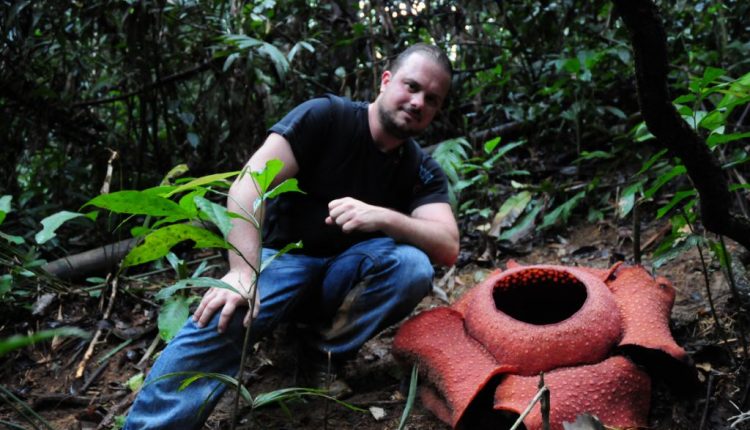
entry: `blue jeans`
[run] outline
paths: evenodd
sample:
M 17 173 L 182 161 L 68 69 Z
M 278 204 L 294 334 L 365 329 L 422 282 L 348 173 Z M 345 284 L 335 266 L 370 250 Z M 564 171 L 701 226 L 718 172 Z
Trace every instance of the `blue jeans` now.
M 251 341 L 256 341 L 283 321 L 293 320 L 298 313 L 315 316 L 317 333 L 309 342 L 322 352 L 329 352 L 335 357 L 351 357 L 369 339 L 385 328 L 405 318 L 430 290 L 434 271 L 425 253 L 413 246 L 396 243 L 391 238 L 377 238 L 358 243 L 337 256 L 324 258 L 293 254 L 287 254 L 275 259 L 260 275 L 258 284 L 261 303 L 259 314 L 251 325 Z M 178 334 L 166 347 L 153 366 L 129 413 L 124 429 L 200 429 L 225 389 L 224 384 L 209 378 L 200 379 L 181 391 L 177 389 L 184 377 L 172 377 L 151 382 L 168 373 L 186 371 L 214 372 L 234 376 L 238 374 L 242 343 L 245 330 L 242 324 L 245 312 L 241 308 L 235 312 L 227 329 L 222 335 L 217 332 L 219 311 L 205 328 L 198 328 L 190 318 Z M 264 249 L 262 255 L 264 260 L 274 254 L 276 250 Z

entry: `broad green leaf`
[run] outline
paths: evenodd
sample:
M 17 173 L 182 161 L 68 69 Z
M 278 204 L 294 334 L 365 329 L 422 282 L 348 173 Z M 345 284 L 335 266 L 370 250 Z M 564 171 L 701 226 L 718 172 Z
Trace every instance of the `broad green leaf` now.
M 11 206 L 12 196 L 8 195 L 3 195 L 0 199 L 0 225 L 5 220 L 6 214 L 12 212 Z
M 139 372 L 131 377 L 126 381 L 126 385 L 130 390 L 132 392 L 137 392 L 143 385 L 145 378 L 143 373 Z
M 602 159 L 610 159 L 616 156 L 612 153 L 598 150 L 596 151 L 581 151 L 580 155 L 576 162 L 583 160 Z
M 491 227 L 488 234 L 492 236 L 499 237 L 501 231 L 507 227 L 511 227 L 525 210 L 531 200 L 532 196 L 530 192 L 526 191 L 522 191 L 508 198 L 502 205 L 493 219 Z
M 641 122 L 635 127 L 633 132 L 634 136 L 634 140 L 637 142 L 642 142 L 656 138 L 648 129 L 645 122 Z
M 720 241 L 709 241 L 710 247 L 714 254 L 718 257 L 721 267 L 725 269 L 730 266 L 731 257 L 726 251 L 726 249 Z
M 639 176 L 647 171 L 659 160 L 667 153 L 667 149 L 662 149 L 651 157 L 645 162 L 641 168 L 634 176 Z
M 586 195 L 586 191 L 581 191 L 571 198 L 556 208 L 551 212 L 544 216 L 542 224 L 537 228 L 540 230 L 547 228 L 558 223 L 559 221 L 566 222 L 575 208 Z
M 285 254 L 290 251 L 295 249 L 299 249 L 303 248 L 303 243 L 300 241 L 288 244 L 285 247 L 278 251 L 270 257 L 263 261 L 261 265 L 260 272 L 261 272 L 275 259 Z
M 290 192 L 296 192 L 305 193 L 298 186 L 298 182 L 296 178 L 290 178 L 285 180 L 281 183 L 275 187 L 264 196 L 264 200 L 270 200 L 283 193 Z
M 41 222 L 43 229 L 35 234 L 35 240 L 38 244 L 42 244 L 55 237 L 56 235 L 56 230 L 64 223 L 72 219 L 80 217 L 85 217 L 85 215 L 81 213 L 65 211 L 60 211 L 43 219 Z
M 1 238 L 7 241 L 12 244 L 19 245 L 20 245 L 26 242 L 24 238 L 20 236 L 12 235 L 7 234 L 0 231 L 0 238 Z
M 289 62 L 284 54 L 275 46 L 269 43 L 264 42 L 262 46 L 257 51 L 261 53 L 272 60 L 272 62 L 280 78 L 283 80 L 289 68 Z
M 512 243 L 516 243 L 521 239 L 530 233 L 534 229 L 536 217 L 537 217 L 543 206 L 536 202 L 532 204 L 532 209 L 517 223 L 511 228 L 503 232 L 498 238 L 499 241 L 506 240 L 510 241 Z
M 278 174 L 283 169 L 283 162 L 277 159 L 272 159 L 267 161 L 265 167 L 259 171 L 252 171 L 251 174 L 255 181 L 258 187 L 259 195 L 263 195 L 267 193 L 269 188 Z
M 220 288 L 229 290 L 237 294 L 241 294 L 240 292 L 229 284 L 216 278 L 206 277 L 196 277 L 194 278 L 190 278 L 179 281 L 168 287 L 162 289 L 154 296 L 158 300 L 165 300 L 172 296 L 178 290 L 189 288 Z
M 726 143 L 750 137 L 750 132 L 746 132 L 744 133 L 740 133 L 722 134 L 714 133 L 709 136 L 707 140 L 707 143 L 710 148 L 713 148 L 720 144 Z
M 189 167 L 185 164 L 181 164 L 172 168 L 165 176 L 161 181 L 160 185 L 167 186 L 172 182 L 172 179 L 183 175 L 189 171 Z
M 0 276 L 0 298 L 1 298 L 6 294 L 12 290 L 13 280 L 13 276 L 9 274 L 5 274 Z
M 620 109 L 616 107 L 612 106 L 604 106 L 605 110 L 611 113 L 615 116 L 620 119 L 625 120 L 627 119 L 627 115 Z
M 169 252 L 174 245 L 187 240 L 191 240 L 195 242 L 194 248 L 221 248 L 228 249 L 231 247 L 224 239 L 205 229 L 187 224 L 176 224 L 167 226 L 154 231 L 148 234 L 145 238 L 144 242 L 131 250 L 127 255 L 122 263 L 123 267 L 127 267 L 145 263 L 155 260 L 164 256 Z
M 191 219 L 198 217 L 198 207 L 197 207 L 194 199 L 198 196 L 202 197 L 207 193 L 207 189 L 203 188 L 199 188 L 188 193 L 182 196 L 179 201 L 179 206 L 183 208 L 186 212 L 190 214 Z
M 173 189 L 164 195 L 164 197 L 170 197 L 178 193 L 194 189 L 199 187 L 216 182 L 223 181 L 227 179 L 238 175 L 241 171 L 220 173 L 209 175 L 194 179 Z
M 672 102 L 675 104 L 682 104 L 689 103 L 695 101 L 696 97 L 694 94 L 687 94 L 681 96 L 677 98 Z
M 699 84 L 701 89 L 706 88 L 709 84 L 713 82 L 718 78 L 724 75 L 726 72 L 722 69 L 711 67 L 707 67 L 704 71 L 703 77 L 701 79 Z
M 659 208 L 657 212 L 657 219 L 661 218 L 679 203 L 685 199 L 689 197 L 693 197 L 697 195 L 697 190 L 687 190 L 685 191 L 681 191 L 676 193 L 669 203 Z
M 726 124 L 724 114 L 718 111 L 714 110 L 709 113 L 700 120 L 699 126 L 708 130 L 713 131 Z
M 224 238 L 227 239 L 228 235 L 232 228 L 231 218 L 226 207 L 215 203 L 201 196 L 195 196 L 194 199 L 195 204 L 200 210 L 211 222 L 217 226 L 222 233 Z
M 663 253 L 654 252 L 653 265 L 655 269 L 656 269 L 687 251 L 695 247 L 702 242 L 702 237 L 691 234 L 684 238 L 680 238 L 680 240 L 673 242 L 669 248 Z
M 177 333 L 184 324 L 189 315 L 189 306 L 191 302 L 190 298 L 181 296 L 174 296 L 164 302 L 159 311 L 158 322 L 159 335 L 165 342 L 169 342 Z
M 146 192 L 127 190 L 107 194 L 98 196 L 86 203 L 84 206 L 92 205 L 118 213 L 138 215 L 147 215 L 159 217 L 171 216 L 180 219 L 184 219 L 189 218 L 189 214 L 176 203 L 166 198 Z
M 644 181 L 639 181 L 635 183 L 630 185 L 624 189 L 618 201 L 618 213 L 620 218 L 624 218 L 632 209 L 635 203 L 635 195 L 639 192 L 641 192 Z
M 0 357 L 4 356 L 8 352 L 52 338 L 56 336 L 71 336 L 83 338 L 88 338 L 89 334 L 86 332 L 77 328 L 71 327 L 64 327 L 55 329 L 39 331 L 31 335 L 16 335 L 0 340 Z
M 486 154 L 490 154 L 497 146 L 500 142 L 501 141 L 501 137 L 496 137 L 484 143 L 484 150 Z
M 647 199 L 651 198 L 661 187 L 676 177 L 682 175 L 686 173 L 686 169 L 684 165 L 679 165 L 673 167 L 670 171 L 660 176 L 649 189 L 644 192 L 644 198 Z

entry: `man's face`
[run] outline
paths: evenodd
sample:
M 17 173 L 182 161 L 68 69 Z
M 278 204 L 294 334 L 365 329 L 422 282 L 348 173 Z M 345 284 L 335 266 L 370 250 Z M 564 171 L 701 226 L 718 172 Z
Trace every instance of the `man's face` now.
M 382 126 L 385 131 L 396 138 L 403 139 L 417 135 L 426 129 L 438 111 L 449 90 L 450 84 L 450 75 L 431 59 L 419 53 L 415 53 L 407 57 L 395 74 L 389 71 L 384 72 L 381 79 L 381 92 L 378 104 L 378 115 Z

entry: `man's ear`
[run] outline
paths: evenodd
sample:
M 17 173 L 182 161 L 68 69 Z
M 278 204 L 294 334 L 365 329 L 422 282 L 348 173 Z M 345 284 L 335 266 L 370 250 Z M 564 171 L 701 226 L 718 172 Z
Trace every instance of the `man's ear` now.
M 390 82 L 392 77 L 392 73 L 388 70 L 386 70 L 382 73 L 381 77 L 381 81 L 380 92 L 383 92 L 386 85 L 387 86 Z

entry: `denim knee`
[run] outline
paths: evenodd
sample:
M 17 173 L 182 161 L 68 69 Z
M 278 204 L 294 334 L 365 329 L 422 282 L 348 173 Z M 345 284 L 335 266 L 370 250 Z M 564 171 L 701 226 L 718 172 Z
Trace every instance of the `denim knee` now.
M 399 287 L 395 289 L 394 293 L 399 295 L 398 300 L 416 304 L 431 291 L 434 274 L 434 270 L 429 259 L 425 253 L 414 246 L 402 244 L 397 244 L 392 252 L 385 256 L 381 256 L 379 264 L 392 265 L 393 269 L 392 277 L 397 281 Z

